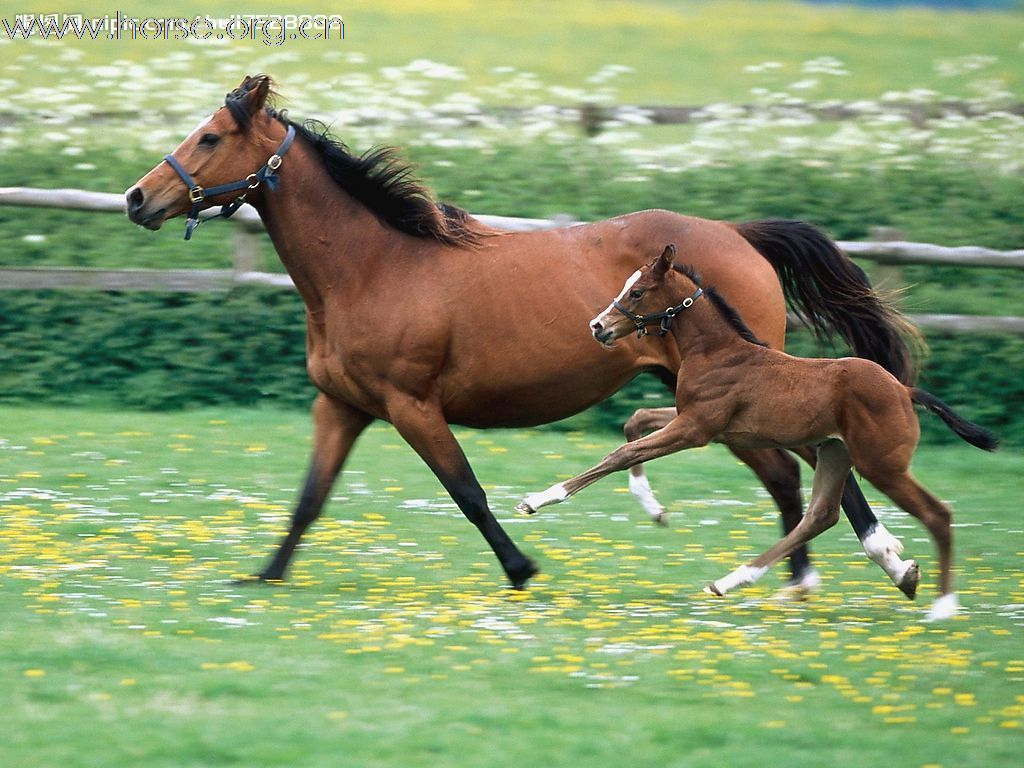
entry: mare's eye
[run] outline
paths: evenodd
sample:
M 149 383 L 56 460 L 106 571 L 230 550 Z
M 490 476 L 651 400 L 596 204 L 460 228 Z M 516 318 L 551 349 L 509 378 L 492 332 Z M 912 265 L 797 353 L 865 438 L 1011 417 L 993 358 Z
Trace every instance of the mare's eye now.
M 199 146 L 208 147 L 213 147 L 219 142 L 221 137 L 216 134 L 210 133 L 205 133 L 199 140 Z
M 643 297 L 645 291 L 639 290 L 633 290 L 630 294 L 631 299 L 639 299 Z

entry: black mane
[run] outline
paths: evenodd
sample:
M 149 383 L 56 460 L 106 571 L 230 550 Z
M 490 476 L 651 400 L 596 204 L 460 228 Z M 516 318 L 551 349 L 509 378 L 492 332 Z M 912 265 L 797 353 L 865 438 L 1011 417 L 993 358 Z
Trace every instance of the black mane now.
M 725 298 L 713 287 L 703 286 L 699 274 L 688 265 L 673 265 L 675 270 L 685 275 L 699 287 L 703 288 L 705 294 L 722 317 L 745 341 L 767 348 L 768 344 L 758 338 L 746 324 L 737 310 L 731 306 Z
M 445 245 L 468 246 L 478 244 L 484 235 L 483 231 L 473 227 L 468 213 L 460 208 L 434 201 L 425 187 L 414 175 L 411 166 L 400 159 L 395 148 L 379 147 L 358 156 L 351 153 L 343 142 L 330 135 L 328 126 L 319 120 L 309 120 L 299 123 L 288 118 L 285 112 L 269 106 L 265 108 L 268 115 L 295 129 L 297 135 L 315 150 L 329 176 L 337 185 L 363 204 L 383 222 L 400 231 L 419 237 L 432 237 Z M 251 117 L 242 100 L 253 86 L 245 90 L 237 89 L 226 96 L 225 105 L 241 128 L 246 131 L 251 123 Z

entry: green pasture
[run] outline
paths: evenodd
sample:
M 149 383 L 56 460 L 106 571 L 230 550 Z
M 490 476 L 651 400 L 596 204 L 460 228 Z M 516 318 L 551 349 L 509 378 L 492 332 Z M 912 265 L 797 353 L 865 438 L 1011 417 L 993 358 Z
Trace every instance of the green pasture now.
M 920 450 L 917 475 L 955 508 L 962 616 L 941 625 L 922 624 L 923 605 L 908 603 L 866 559 L 845 523 L 822 536 L 815 549 L 823 589 L 806 603 L 776 601 L 782 567 L 751 589 L 720 600 L 705 596 L 700 587 L 771 543 L 779 531 L 770 502 L 748 472 L 722 450 L 712 447 L 651 464 L 652 481 L 674 516 L 668 530 L 649 525 L 624 491 L 624 477 L 610 478 L 567 504 L 527 519 L 510 513 L 521 496 L 589 465 L 617 443 L 613 437 L 539 431 L 457 432 L 509 533 L 544 569 L 527 592 L 509 592 L 487 547 L 390 427 L 374 426 L 362 439 L 323 519 L 312 529 L 286 586 L 235 585 L 233 580 L 258 568 L 285 526 L 310 445 L 307 422 L 299 413 L 264 410 L 201 410 L 162 415 L 68 409 L 4 408 L 0 421 L 0 764 L 11 766 L 299 766 L 526 765 L 732 766 L 791 765 L 1009 766 L 1019 760 L 1024 724 L 1024 658 L 1020 642 L 1023 596 L 1020 452 L 986 455 L 964 445 Z M 933 598 L 934 554 L 923 530 L 867 490 L 876 511 L 921 562 L 928 580 L 918 601 Z
M 479 83 L 503 83 L 510 67 L 566 89 L 598 90 L 604 85 L 599 75 L 609 64 L 632 68 L 622 93 L 626 103 L 693 104 L 750 100 L 750 88 L 782 82 L 806 84 L 805 62 L 828 55 L 842 62 L 855 77 L 829 77 L 821 98 L 876 98 L 884 92 L 929 88 L 970 96 L 969 78 L 938 65 L 976 55 L 997 57 L 992 75 L 1004 79 L 1019 93 L 1024 77 L 1019 64 L 1024 15 L 1010 12 L 941 12 L 917 8 L 874 10 L 846 7 L 826 8 L 793 2 L 700 2 L 673 0 L 595 0 L 491 2 L 480 0 L 353 0 L 340 6 L 292 0 L 271 3 L 257 0 L 244 6 L 245 14 L 340 13 L 345 21 L 345 40 L 286 40 L 282 45 L 265 45 L 263 39 L 230 41 L 97 40 L 24 45 L 17 40 L 5 45 L 8 76 L 24 54 L 36 63 L 16 76 L 22 85 L 45 89 L 54 85 L 54 69 L 102 65 L 123 71 L 96 78 L 89 94 L 103 107 L 116 108 L 121 100 L 148 89 L 106 90 L 104 79 L 131 81 L 133 68 L 155 66 L 160 80 L 193 79 L 200 90 L 210 79 L 240 77 L 243 71 L 264 70 L 281 78 L 341 87 L 351 77 L 424 58 L 459 68 Z M 168 10 L 133 0 L 112 5 L 103 2 L 51 3 L 29 0 L 5 14 L 62 11 L 100 17 L 119 11 L 135 18 L 206 15 L 226 19 L 241 9 L 233 2 L 178 3 Z M 744 70 L 767 63 L 777 64 L 766 74 Z M 148 93 L 152 103 L 160 103 L 160 87 Z M 503 103 L 501 91 L 492 94 L 492 103 Z

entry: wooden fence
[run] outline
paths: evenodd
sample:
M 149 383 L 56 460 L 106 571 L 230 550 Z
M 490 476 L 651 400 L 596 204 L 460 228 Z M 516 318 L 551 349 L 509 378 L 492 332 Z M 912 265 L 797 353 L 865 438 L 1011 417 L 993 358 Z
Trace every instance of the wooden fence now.
M 228 289 L 240 285 L 259 285 L 295 289 L 291 279 L 285 274 L 258 271 L 257 242 L 263 230 L 262 222 L 251 208 L 241 208 L 231 220 L 234 224 L 233 269 L 205 270 L 105 269 L 58 267 L 0 267 L 0 290 L 61 289 L 87 289 L 117 291 L 162 291 L 205 292 Z M 1001 251 L 974 246 L 948 247 L 930 244 L 898 241 L 858 242 L 840 241 L 839 246 L 852 256 L 895 267 L 908 264 L 1024 269 L 1024 250 Z M 125 201 L 122 195 L 67 189 L 15 188 L 0 188 L 0 205 L 38 207 L 125 214 Z M 989 332 L 1024 334 L 1024 317 L 935 314 L 910 315 L 921 328 L 943 332 Z M 532 219 L 479 215 L 478 219 L 491 226 L 514 231 L 530 231 L 577 223 L 568 218 Z

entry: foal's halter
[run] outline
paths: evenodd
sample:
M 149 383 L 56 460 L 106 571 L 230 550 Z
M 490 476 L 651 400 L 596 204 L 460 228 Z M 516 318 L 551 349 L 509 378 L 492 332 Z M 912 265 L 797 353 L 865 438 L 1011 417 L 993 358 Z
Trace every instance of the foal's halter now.
M 271 191 L 278 189 L 279 181 L 276 173 L 295 136 L 295 127 L 289 126 L 286 136 L 276 151 L 260 169 L 241 180 L 205 189 L 197 184 L 177 160 L 170 153 L 163 158 L 176 172 L 188 188 L 188 196 L 192 206 L 188 217 L 184 239 L 189 241 L 193 232 L 200 222 L 199 215 L 201 205 L 206 198 L 239 191 L 246 190 L 233 201 L 222 206 L 220 213 L 215 216 L 227 218 L 234 214 L 246 200 L 247 191 L 255 188 L 264 182 Z
M 684 310 L 692 306 L 695 301 L 703 295 L 703 289 L 698 287 L 694 293 L 675 306 L 656 313 L 645 315 L 639 315 L 629 310 L 616 299 L 612 303 L 615 308 L 633 322 L 637 330 L 637 338 L 652 334 L 646 327 L 658 321 L 659 329 L 654 335 L 664 336 L 669 332 L 674 318 Z

